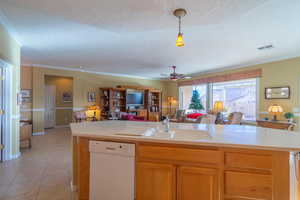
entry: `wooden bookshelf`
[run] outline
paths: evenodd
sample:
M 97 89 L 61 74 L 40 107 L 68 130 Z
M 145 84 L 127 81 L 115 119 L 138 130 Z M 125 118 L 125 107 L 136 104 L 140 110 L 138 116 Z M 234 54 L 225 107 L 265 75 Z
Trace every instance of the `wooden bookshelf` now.
M 109 112 L 114 112 L 118 113 L 119 112 L 126 112 L 126 91 L 125 89 L 115 88 L 100 88 L 100 106 L 102 110 L 101 116 L 105 118 L 108 118 Z
M 148 120 L 151 121 L 160 121 L 161 117 L 161 113 L 162 95 L 161 91 L 157 90 L 148 90 L 148 103 L 147 107 L 148 111 Z
M 138 113 L 142 113 L 146 120 L 153 121 L 160 121 L 162 112 L 162 94 L 161 90 L 157 90 L 152 88 L 147 88 L 131 86 L 112 88 L 100 88 L 100 105 L 102 112 L 101 116 L 105 119 L 109 118 L 109 113 L 112 112 L 118 113 L 119 112 L 133 112 L 133 110 L 128 110 L 128 107 L 126 103 L 127 90 L 131 90 L 133 89 L 143 91 L 144 95 L 144 103 L 143 108 L 135 109 L 134 112 Z

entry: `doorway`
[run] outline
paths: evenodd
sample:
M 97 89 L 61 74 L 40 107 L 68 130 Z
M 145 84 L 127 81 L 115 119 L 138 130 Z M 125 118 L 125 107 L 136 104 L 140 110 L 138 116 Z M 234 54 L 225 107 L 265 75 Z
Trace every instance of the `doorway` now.
M 68 127 L 72 121 L 73 117 L 73 77 L 68 77 L 49 75 L 45 75 L 45 101 L 44 124 L 45 129 L 61 127 Z
M 11 135 L 12 117 L 12 111 L 11 107 L 12 99 L 12 72 L 11 70 L 12 66 L 5 62 L 0 59 L 0 162 L 1 162 L 12 159 L 11 145 L 12 141 Z
M 56 86 L 54 85 L 45 85 L 45 115 L 44 117 L 45 121 L 45 125 L 44 125 L 46 129 L 53 128 L 55 127 L 56 123 Z

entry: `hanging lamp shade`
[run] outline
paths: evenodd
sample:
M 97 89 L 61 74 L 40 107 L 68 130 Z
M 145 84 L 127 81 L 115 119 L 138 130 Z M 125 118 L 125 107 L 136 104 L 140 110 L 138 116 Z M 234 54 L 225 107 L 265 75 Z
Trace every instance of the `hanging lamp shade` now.
M 181 30 L 181 21 L 182 17 L 184 17 L 187 13 L 185 9 L 179 8 L 180 9 L 176 9 L 173 13 L 175 17 L 176 16 L 178 19 L 179 25 L 178 29 L 179 28 L 178 34 L 177 36 L 176 45 L 177 47 L 181 47 L 185 46 L 185 44 L 183 40 L 183 34 Z
M 181 47 L 185 45 L 183 39 L 183 34 L 182 33 L 178 33 L 177 40 L 176 41 L 176 45 L 177 47 Z

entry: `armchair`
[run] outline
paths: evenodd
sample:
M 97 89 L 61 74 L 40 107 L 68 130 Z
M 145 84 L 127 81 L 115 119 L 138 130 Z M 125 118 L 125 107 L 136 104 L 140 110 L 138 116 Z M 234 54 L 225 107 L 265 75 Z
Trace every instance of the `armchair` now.
M 185 120 L 185 110 L 176 110 L 176 113 L 171 117 L 170 122 L 184 122 Z
M 241 122 L 243 117 L 243 113 L 239 112 L 232 112 L 234 113 L 230 113 L 228 117 L 228 122 L 225 124 L 236 124 L 241 125 Z

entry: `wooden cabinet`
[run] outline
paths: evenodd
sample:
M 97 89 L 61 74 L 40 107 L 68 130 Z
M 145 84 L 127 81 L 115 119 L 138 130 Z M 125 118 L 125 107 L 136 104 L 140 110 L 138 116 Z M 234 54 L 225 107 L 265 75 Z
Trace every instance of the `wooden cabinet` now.
M 181 166 L 175 167 L 175 165 L 169 164 L 165 164 L 145 162 L 141 162 L 137 164 L 137 200 L 151 200 L 155 199 L 160 200 L 198 200 L 200 196 L 202 200 L 215 200 L 219 199 L 218 172 L 216 169 L 205 168 L 185 166 Z M 175 184 L 177 179 L 177 185 Z
M 205 146 L 198 146 L 174 144 L 167 144 L 137 141 L 128 140 L 122 141 L 125 142 L 136 144 L 136 200 L 285 200 L 292 199 L 290 191 L 292 183 L 296 181 L 294 177 L 290 176 L 290 153 L 266 150 L 229 148 Z M 77 150 L 77 164 L 79 200 L 88 200 L 89 190 L 89 138 L 81 138 L 73 145 L 78 145 Z
M 218 174 L 218 170 L 214 169 L 195 167 L 179 166 L 177 172 L 177 200 L 218 200 L 219 198 Z
M 160 121 L 162 113 L 162 94 L 161 90 L 150 89 L 150 88 L 124 86 L 120 86 L 117 88 L 100 88 L 100 99 L 99 104 L 102 112 L 101 114 L 104 119 L 109 119 L 109 115 L 112 118 L 119 118 L 118 114 L 121 112 L 126 112 L 131 113 L 133 112 L 137 114 L 137 116 L 144 117 L 145 120 L 154 121 Z M 127 100 L 127 96 L 128 92 L 133 89 L 142 93 L 144 101 L 143 105 L 137 106 L 137 107 L 131 104 L 128 104 Z
M 149 121 L 153 121 L 157 122 L 160 121 L 160 113 L 158 112 L 149 112 L 148 119 Z
M 32 125 L 30 124 L 25 124 L 21 126 L 20 127 L 20 142 L 27 141 L 28 141 L 28 147 L 31 148 L 31 144 L 32 130 Z
M 151 121 L 160 121 L 161 117 L 162 98 L 162 94 L 161 91 L 157 90 L 150 90 L 146 92 L 146 96 L 148 97 L 147 105 L 148 109 L 148 120 Z
M 101 112 L 102 110 L 101 116 L 106 119 L 110 117 L 108 116 L 112 113 L 126 112 L 126 89 L 118 88 L 100 88 L 100 103 Z
M 173 165 L 169 164 L 160 164 L 152 163 L 142 162 L 137 164 L 137 183 L 136 187 L 137 191 L 136 196 L 137 194 L 137 200 L 175 200 L 175 180 L 176 169 Z
M 293 131 L 295 126 L 295 123 L 291 123 L 286 121 L 278 121 L 262 120 L 257 120 L 257 125 L 260 127 L 270 128 L 277 129 L 288 130 Z
M 146 121 L 147 119 L 147 110 L 145 109 L 138 109 L 136 110 L 128 110 L 127 112 L 131 114 L 132 113 L 139 117 L 143 117 Z
M 197 149 L 163 146 L 139 145 L 138 154 L 139 161 L 137 165 L 137 200 L 163 200 L 167 199 L 186 200 L 199 200 L 200 196 L 202 200 L 216 200 L 220 199 L 219 180 L 219 170 L 213 167 L 219 165 L 221 161 L 221 155 L 219 151 L 208 149 Z

